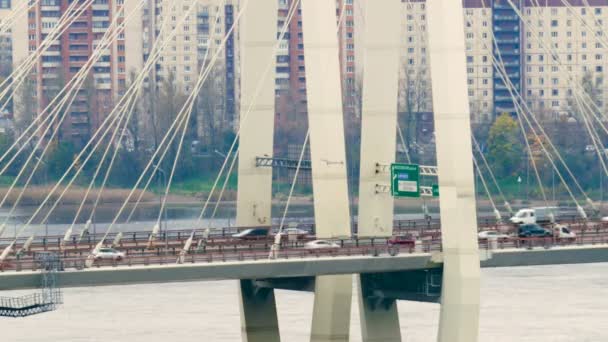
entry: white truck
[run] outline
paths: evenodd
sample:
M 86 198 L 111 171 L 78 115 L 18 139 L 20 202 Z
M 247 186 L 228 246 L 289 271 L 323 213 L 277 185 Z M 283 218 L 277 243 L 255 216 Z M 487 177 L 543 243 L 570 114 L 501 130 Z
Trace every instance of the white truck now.
M 555 237 L 559 240 L 572 242 L 576 240 L 576 234 L 567 227 L 567 226 L 559 224 L 555 224 L 553 228 L 553 232 Z
M 510 218 L 510 222 L 514 224 L 518 224 L 549 223 L 554 222 L 558 211 L 558 207 L 536 207 L 532 208 L 528 208 L 520 209 L 514 216 Z

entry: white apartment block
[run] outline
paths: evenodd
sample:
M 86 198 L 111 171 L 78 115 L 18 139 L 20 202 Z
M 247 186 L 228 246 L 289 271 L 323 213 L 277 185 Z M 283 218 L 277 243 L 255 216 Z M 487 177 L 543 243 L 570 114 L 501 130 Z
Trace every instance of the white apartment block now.
M 532 108 L 548 120 L 559 114 L 568 113 L 576 106 L 575 97 L 580 91 L 580 87 L 583 77 L 589 77 L 596 86 L 598 93 L 598 103 L 605 111 L 608 92 L 604 75 L 608 67 L 608 41 L 605 36 L 608 25 L 608 2 L 601 4 L 597 2 L 589 8 L 580 4 L 568 8 L 560 1 L 548 1 L 551 6 L 539 7 L 530 5 L 524 8 L 523 13 L 525 19 L 524 28 L 524 80 L 525 98 Z
M 427 48 L 427 34 L 426 5 L 425 1 L 413 0 L 409 1 L 405 0 L 402 3 L 402 62 L 399 101 L 399 110 L 403 112 L 432 112 L 432 94 L 430 78 L 430 69 L 429 52 Z M 493 72 L 491 59 L 492 49 L 492 11 L 488 9 L 470 7 L 465 9 L 465 31 L 467 51 L 469 93 L 473 121 L 481 121 L 490 118 L 493 111 Z M 364 19 L 361 15 L 355 14 L 356 32 L 363 32 Z M 362 77 L 361 62 L 357 62 L 357 77 Z M 362 57 L 361 49 L 357 49 L 356 60 L 360 61 Z M 357 47 L 363 46 L 358 42 Z
M 608 41 L 605 31 L 608 27 L 608 3 L 600 0 L 588 0 L 590 7 L 584 5 L 588 2 L 581 0 L 570 0 L 571 6 L 565 6 L 561 0 L 531 1 L 514 1 L 522 6 L 519 11 L 523 17 L 516 32 L 512 26 L 515 42 L 521 46 L 510 50 L 520 55 L 519 71 L 510 73 L 516 80 L 521 79 L 520 95 L 542 119 L 553 119 L 557 116 L 572 112 L 573 99 L 583 77 L 589 77 L 597 90 L 598 103 L 605 111 L 608 94 L 604 73 L 608 67 Z M 508 24 L 499 21 L 505 17 L 493 9 L 494 0 L 464 0 L 465 31 L 469 95 L 473 122 L 486 122 L 492 120 L 493 116 L 503 109 L 495 107 L 495 86 L 505 91 L 505 87 L 495 83 L 500 76 L 493 66 L 495 37 L 502 30 L 509 28 Z M 403 62 L 400 101 L 400 110 L 432 112 L 429 65 L 429 55 L 427 49 L 426 2 L 418 0 L 403 0 L 402 42 Z M 364 20 L 355 15 L 357 25 L 364 25 Z M 362 57 L 358 51 L 357 60 Z M 356 63 L 359 70 L 362 63 Z

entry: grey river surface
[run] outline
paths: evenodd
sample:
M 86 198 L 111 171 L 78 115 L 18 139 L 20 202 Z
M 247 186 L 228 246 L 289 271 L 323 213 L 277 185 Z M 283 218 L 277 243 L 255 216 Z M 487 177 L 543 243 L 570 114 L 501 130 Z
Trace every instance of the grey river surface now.
M 57 311 L 23 319 L 0 319 L 0 342 L 66 341 L 71 342 L 145 341 L 150 342 L 186 341 L 207 342 L 240 341 L 239 311 L 235 281 L 206 282 L 64 289 L 65 304 Z M 480 341 L 500 342 L 529 341 L 567 342 L 608 341 L 608 264 L 589 264 L 495 269 L 482 269 L 482 298 L 480 332 Z M 308 342 L 313 300 L 313 294 L 284 291 L 276 291 L 282 338 L 284 342 Z M 410 342 L 436 341 L 439 305 L 408 302 L 398 302 L 403 340 Z M 351 341 L 361 341 L 357 305 L 353 300 Z M 1 296 L 20 295 L 26 291 L 0 293 Z

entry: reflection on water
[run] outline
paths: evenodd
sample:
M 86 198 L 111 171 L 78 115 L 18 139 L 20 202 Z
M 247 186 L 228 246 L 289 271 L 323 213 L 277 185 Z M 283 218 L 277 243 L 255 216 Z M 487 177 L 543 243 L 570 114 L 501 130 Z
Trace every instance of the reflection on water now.
M 135 341 L 154 342 L 183 341 L 240 342 L 239 312 L 235 281 L 215 282 L 183 283 L 71 289 L 65 289 L 65 304 L 58 311 L 24 319 L 0 319 L 0 341 L 23 342 L 54 341 L 76 342 Z M 482 273 L 482 303 L 480 329 L 480 342 L 608 342 L 608 330 L 604 327 L 608 312 L 608 264 L 578 265 L 500 269 L 484 269 Z M 293 342 L 309 341 L 313 294 L 287 291 L 276 291 L 282 341 Z M 424 342 L 435 341 L 439 310 L 438 304 L 406 302 L 400 301 L 398 307 L 404 342 Z M 353 300 L 351 341 L 361 341 L 357 305 Z M 8 292 L 0 295 L 19 294 Z

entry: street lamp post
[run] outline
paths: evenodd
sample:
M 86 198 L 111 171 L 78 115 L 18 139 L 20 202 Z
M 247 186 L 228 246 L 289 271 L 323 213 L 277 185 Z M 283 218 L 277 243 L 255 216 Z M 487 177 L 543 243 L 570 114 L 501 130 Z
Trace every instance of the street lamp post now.
M 43 160 L 37 156 L 34 156 L 38 162 L 42 163 L 45 167 L 44 176 L 44 185 L 47 185 L 48 183 L 48 164 Z M 45 237 L 47 241 L 48 239 L 48 220 L 46 220 L 45 223 Z
M 166 241 L 167 227 L 167 219 L 166 202 L 166 198 L 165 201 L 165 206 L 163 206 L 163 197 L 165 192 L 161 191 L 159 195 L 159 209 L 163 211 L 161 214 L 161 223 L 160 225 L 161 235 L 163 230 L 162 227 L 162 219 L 164 215 L 165 233 L 165 239 Z M 166 172 L 158 165 L 154 165 L 154 166 L 159 173 L 158 179 L 159 187 L 161 187 L 161 175 L 162 177 L 162 189 L 166 189 Z
M 519 197 L 521 201 L 521 186 L 522 180 L 521 176 L 518 176 L 517 180 L 518 186 L 518 191 Z

